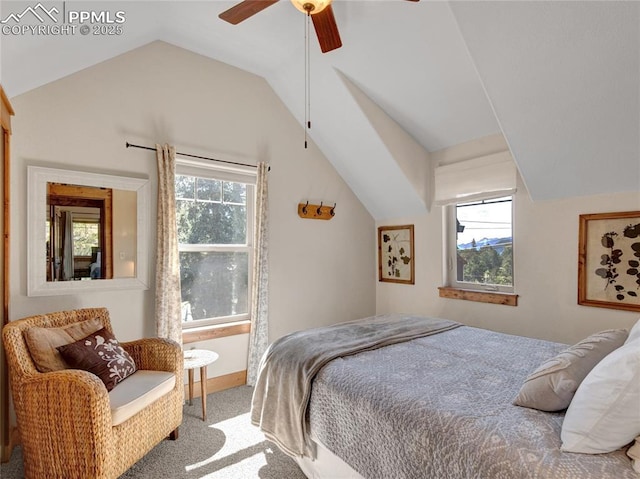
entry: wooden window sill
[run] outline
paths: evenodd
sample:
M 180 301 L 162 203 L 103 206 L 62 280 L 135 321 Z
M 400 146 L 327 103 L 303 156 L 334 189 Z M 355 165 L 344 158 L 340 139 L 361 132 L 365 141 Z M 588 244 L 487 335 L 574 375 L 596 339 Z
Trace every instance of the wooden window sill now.
M 439 296 L 444 298 L 457 299 L 487 303 L 513 306 L 517 306 L 518 295 L 513 293 L 479 291 L 475 290 L 467 290 L 449 287 L 439 287 Z
M 251 328 L 251 321 L 249 320 L 206 326 L 195 328 L 183 329 L 182 338 L 183 344 L 186 344 L 201 341 L 249 333 Z

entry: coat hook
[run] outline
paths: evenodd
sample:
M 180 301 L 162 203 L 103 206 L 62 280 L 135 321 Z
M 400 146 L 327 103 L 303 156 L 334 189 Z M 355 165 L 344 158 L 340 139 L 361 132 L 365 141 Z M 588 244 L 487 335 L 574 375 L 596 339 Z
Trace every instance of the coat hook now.
M 307 208 L 309 203 L 307 199 L 306 205 L 302 207 L 302 213 L 306 215 L 308 211 L 308 209 Z
M 332 217 L 336 215 L 335 214 L 336 203 L 334 203 L 334 205 L 330 210 L 330 214 Z
M 319 207 L 318 207 L 316 211 L 317 215 L 319 215 L 319 217 L 322 213 L 321 209 L 323 205 L 323 203 L 322 201 Z

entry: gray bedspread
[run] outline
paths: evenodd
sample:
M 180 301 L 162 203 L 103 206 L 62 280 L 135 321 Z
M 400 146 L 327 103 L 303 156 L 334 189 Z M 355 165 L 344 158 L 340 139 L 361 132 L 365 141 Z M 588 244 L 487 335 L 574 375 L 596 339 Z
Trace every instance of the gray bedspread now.
M 333 359 L 436 333 L 458 327 L 459 323 L 447 320 L 399 315 L 380 315 L 374 317 L 293 333 L 277 340 L 268 348 L 262 359 L 252 401 L 251 422 L 259 427 L 266 437 L 277 444 L 282 450 L 292 456 L 312 455 L 307 429 L 306 416 L 312 381 L 319 370 Z
M 367 479 L 410 479 L 639 479 L 623 450 L 601 455 L 588 455 L 560 452 L 560 432 L 564 414 L 543 412 L 511 405 L 513 400 L 527 375 L 545 360 L 563 350 L 566 345 L 502 334 L 464 326 L 437 334 L 334 360 L 321 369 L 315 378 L 309 406 L 310 434 Z

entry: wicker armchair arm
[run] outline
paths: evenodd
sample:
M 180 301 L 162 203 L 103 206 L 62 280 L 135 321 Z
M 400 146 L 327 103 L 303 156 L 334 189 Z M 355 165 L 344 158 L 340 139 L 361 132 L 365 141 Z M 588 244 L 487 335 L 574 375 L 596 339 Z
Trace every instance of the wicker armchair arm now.
M 24 444 L 32 450 L 50 451 L 51 454 L 61 454 L 69 449 L 77 457 L 85 457 L 89 461 L 94 456 L 99 457 L 107 454 L 111 438 L 112 421 L 108 393 L 102 381 L 90 372 L 71 369 L 33 375 L 23 381 L 18 389 L 19 393 L 14 395 L 14 402 L 21 436 Z
M 122 347 L 131 355 L 135 362 L 138 369 L 142 369 L 162 371 L 175 372 L 179 378 L 183 372 L 183 352 L 180 346 L 177 342 L 168 339 L 160 338 L 145 338 L 129 342 L 121 343 Z

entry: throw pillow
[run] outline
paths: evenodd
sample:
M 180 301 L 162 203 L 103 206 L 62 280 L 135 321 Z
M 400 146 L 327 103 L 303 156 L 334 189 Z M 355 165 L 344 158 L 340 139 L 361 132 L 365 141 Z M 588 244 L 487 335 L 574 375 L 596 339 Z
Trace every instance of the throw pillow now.
M 558 411 L 566 409 L 569 405 L 578 387 L 591 370 L 604 358 L 610 353 L 623 345 L 627 337 L 627 331 L 622 329 L 599 332 L 590 336 L 560 353 L 555 357 L 543 363 L 530 375 L 526 379 L 514 401 L 515 405 L 546 411 Z
M 91 319 L 56 328 L 34 327 L 25 330 L 23 334 L 29 351 L 38 371 L 45 373 L 69 368 L 69 366 L 63 359 L 57 349 L 57 347 L 79 340 L 104 327 L 98 318 Z
M 88 371 L 99 377 L 105 385 L 106 389 L 110 391 L 120 382 L 135 372 L 136 368 L 134 360 L 122 347 L 113 335 L 104 328 L 76 342 L 58 347 L 59 352 L 71 367 Z
M 636 339 L 609 354 L 589 373 L 578 389 L 566 413 L 561 431 L 562 451 L 594 454 L 611 452 L 629 443 L 640 434 L 640 339 Z

